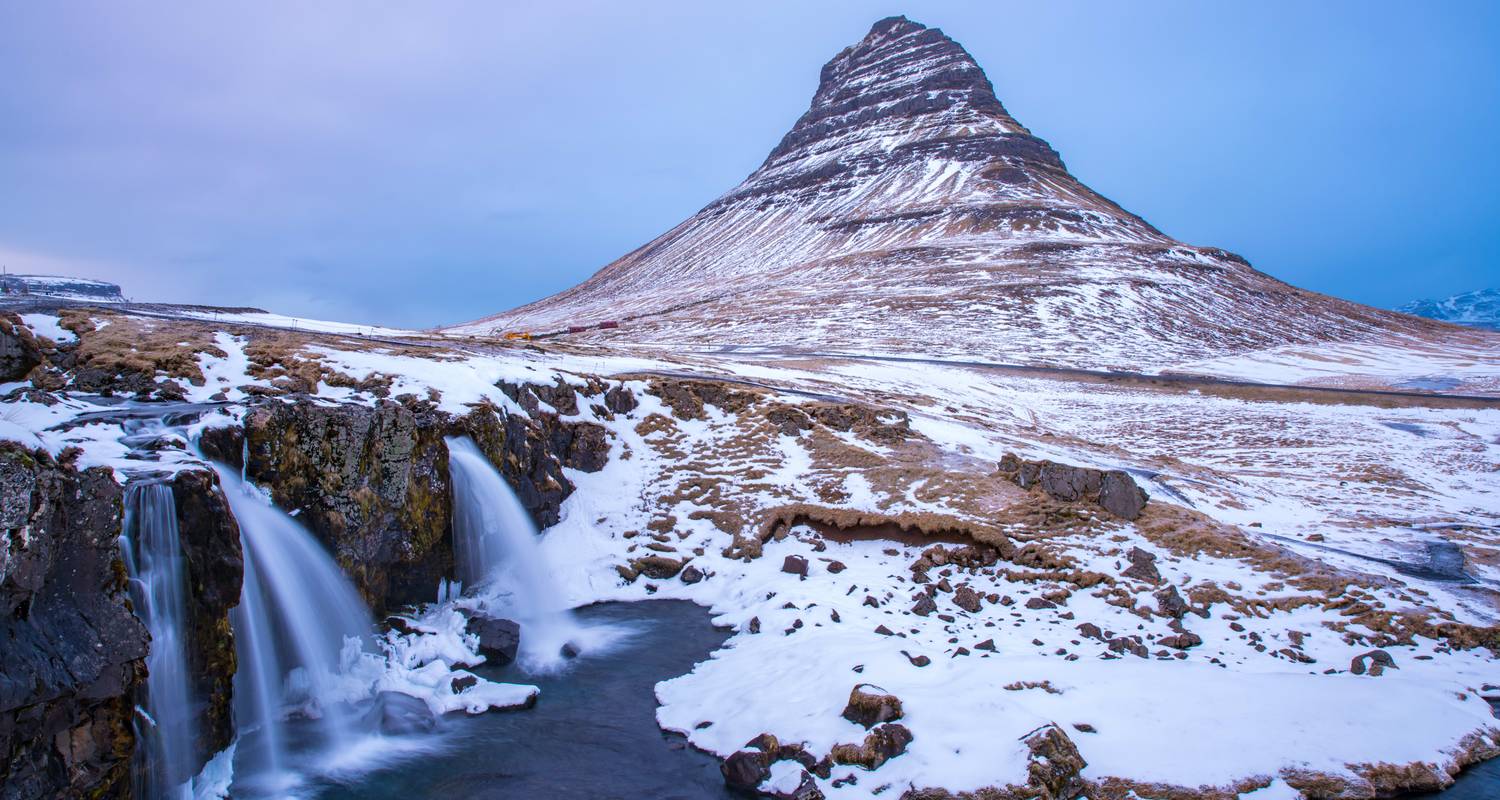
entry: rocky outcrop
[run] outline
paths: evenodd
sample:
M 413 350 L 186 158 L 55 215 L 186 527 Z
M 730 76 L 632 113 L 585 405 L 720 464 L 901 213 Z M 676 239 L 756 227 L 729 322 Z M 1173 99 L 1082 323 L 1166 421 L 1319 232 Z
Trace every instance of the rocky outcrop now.
M 12 314 L 0 316 L 0 381 L 8 382 L 21 380 L 42 361 L 42 356 L 35 338 L 30 329 L 20 323 L 19 318 Z
M 174 475 L 172 485 L 181 544 L 187 567 L 188 595 L 188 674 L 194 677 L 190 695 L 201 700 L 196 727 L 199 739 L 195 746 L 201 764 L 230 745 L 235 735 L 232 711 L 232 683 L 237 667 L 233 633 L 228 612 L 239 603 L 243 573 L 243 561 L 239 528 L 214 472 L 206 470 L 187 470 Z
M 523 416 L 492 405 L 479 405 L 460 417 L 444 412 L 430 402 L 407 395 L 373 404 L 327 404 L 303 398 L 267 401 L 248 410 L 242 427 L 207 430 L 200 444 L 208 457 L 243 469 L 252 481 L 269 490 L 277 506 L 294 513 L 324 543 L 376 611 L 429 599 L 440 579 L 452 574 L 451 485 L 445 436 L 468 435 L 515 489 L 520 501 L 541 528 L 558 522 L 561 504 L 575 489 L 562 470 L 598 471 L 609 457 L 606 429 L 591 422 L 564 419 L 557 411 L 577 413 L 579 403 L 607 395 L 604 383 L 591 384 L 579 395 L 571 385 L 552 385 L 500 386 L 530 412 Z M 618 396 L 611 404 L 624 407 Z
M 1006 454 L 998 464 L 999 474 L 1024 489 L 1038 488 L 1052 499 L 1062 502 L 1090 502 L 1102 508 L 1113 516 L 1128 520 L 1135 520 L 1140 516 L 1149 498 L 1129 474 L 1121 470 L 1103 470 L 1072 466 L 1048 460 L 1029 461 L 1021 459 L 1013 454 Z
M 127 797 L 130 791 L 130 760 L 135 741 L 131 723 L 136 693 L 144 681 L 148 633 L 129 609 L 124 568 L 117 543 L 122 521 L 122 490 L 105 469 L 77 471 L 39 452 L 28 452 L 7 443 L 0 446 L 0 644 L 0 798 L 79 797 Z

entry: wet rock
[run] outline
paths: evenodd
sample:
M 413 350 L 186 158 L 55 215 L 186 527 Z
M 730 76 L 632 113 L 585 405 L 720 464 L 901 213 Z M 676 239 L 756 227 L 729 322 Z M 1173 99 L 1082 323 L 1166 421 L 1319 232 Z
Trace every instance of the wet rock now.
M 960 608 L 971 613 L 978 613 L 981 609 L 981 596 L 972 589 L 967 586 L 961 586 L 955 591 L 953 599 L 954 604 Z
M 1063 502 L 1092 502 L 1118 518 L 1133 520 L 1140 516 L 1149 498 L 1129 474 L 1119 470 L 1108 471 L 1068 465 L 1046 460 L 1036 461 L 1024 460 L 1013 454 L 1006 454 L 997 465 L 999 474 L 1024 489 L 1038 488 L 1053 499 Z
M 450 689 L 453 694 L 459 694 L 478 684 L 478 677 L 471 674 L 462 674 L 452 680 L 450 684 Z
M 479 638 L 479 652 L 493 663 L 499 665 L 508 664 L 514 660 L 518 652 L 521 634 L 521 629 L 518 623 L 508 619 L 473 616 L 467 621 L 466 630 Z
M 680 574 L 680 580 L 686 584 L 695 584 L 703 580 L 704 574 L 700 569 L 695 566 L 689 565 L 684 568 Z
M 378 728 L 385 735 L 407 735 L 428 733 L 436 729 L 438 720 L 424 701 L 398 692 L 383 691 L 376 694 L 374 711 L 378 716 Z
M 905 752 L 906 747 L 914 740 L 911 732 L 904 726 L 897 723 L 885 723 L 871 730 L 860 745 L 846 744 L 838 744 L 833 747 L 830 753 L 831 760 L 836 764 L 858 766 L 868 770 L 876 770 L 887 761 Z
M 794 574 L 805 578 L 808 573 L 808 562 L 806 558 L 796 555 L 787 555 L 780 570 L 785 573 Z
M 903 715 L 902 705 L 899 699 L 870 684 L 858 684 L 851 691 L 849 699 L 842 713 L 843 718 L 869 729 L 879 724 L 900 719 Z
M 746 793 L 755 793 L 760 784 L 770 777 L 770 765 L 774 756 L 761 750 L 741 750 L 724 759 L 720 768 L 726 786 L 733 790 Z
M 1131 549 L 1126 556 L 1131 565 L 1122 572 L 1123 577 L 1155 584 L 1161 582 L 1161 577 L 1155 563 L 1157 558 L 1154 554 L 1137 547 Z
M 1036 800 L 1073 800 L 1084 788 L 1079 774 L 1087 765 L 1076 746 L 1062 729 L 1054 724 L 1048 724 L 1022 737 L 1022 741 L 1028 749 L 1028 789 L 1035 793 Z
M 118 543 L 122 520 L 122 490 L 106 468 L 79 471 L 57 464 L 45 453 L 0 443 L 0 677 L 0 796 L 20 798 L 129 796 L 130 756 L 135 744 L 132 723 L 136 694 L 143 689 L 149 634 L 130 610 Z
M 1350 671 L 1354 674 L 1359 675 L 1368 674 L 1373 677 L 1380 676 L 1387 669 L 1399 669 L 1393 658 L 1387 651 L 1380 649 L 1375 649 L 1354 658 L 1351 662 Z

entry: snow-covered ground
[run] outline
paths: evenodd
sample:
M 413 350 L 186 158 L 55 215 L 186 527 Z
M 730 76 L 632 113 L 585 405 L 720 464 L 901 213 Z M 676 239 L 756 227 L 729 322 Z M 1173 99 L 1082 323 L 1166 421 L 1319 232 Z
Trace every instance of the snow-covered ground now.
M 964 790 L 1026 783 L 1031 754 L 1020 739 L 1044 724 L 1058 724 L 1088 763 L 1082 777 L 1193 787 L 1242 785 L 1247 797 L 1296 797 L 1291 785 L 1316 772 L 1361 781 L 1373 765 L 1429 764 L 1443 771 L 1498 730 L 1484 697 L 1498 693 L 1494 651 L 1460 639 L 1500 622 L 1500 410 L 1265 402 L 1138 387 L 1072 383 L 945 364 L 680 352 L 508 348 L 464 342 L 442 349 L 347 343 L 326 336 L 303 344 L 302 353 L 349 376 L 385 375 L 392 394 L 436 390 L 440 407 L 457 413 L 482 400 L 524 414 L 496 382 L 584 385 L 586 375 L 629 388 L 640 405 L 621 415 L 583 401 L 573 419 L 606 427 L 612 455 L 600 473 L 567 472 L 578 489 L 564 504 L 562 521 L 543 533 L 543 551 L 572 603 L 674 596 L 704 604 L 737 633 L 710 660 L 657 686 L 660 724 L 725 757 L 762 732 L 803 745 L 818 758 L 866 733 L 839 715 L 855 684 L 870 683 L 901 699 L 912 740 L 905 752 L 871 772 L 840 765 L 817 784 L 828 797 L 865 798 L 922 786 Z M 796 521 L 746 560 L 742 546 L 779 510 L 795 505 L 896 517 L 934 513 L 1047 554 L 1051 567 L 1010 560 L 954 564 L 958 544 L 874 538 L 840 541 Z M 1077 515 L 1029 517 L 1038 499 L 994 478 L 993 465 L 1006 452 L 1078 465 L 1131 470 L 1153 496 L 1146 516 L 1131 523 L 1085 509 Z M 99 401 L 63 394 L 56 403 L 16 395 L 4 404 L 0 435 L 53 451 L 81 447 L 80 464 L 136 469 L 119 420 L 79 424 Z M 217 393 L 230 405 L 201 424 L 233 424 L 245 389 L 270 385 L 248 374 L 255 333 L 237 329 L 209 333 L 216 352 L 199 354 L 203 384 L 186 387 L 188 401 L 207 402 Z M 767 421 L 776 409 L 813 409 L 831 397 L 879 409 L 876 420 L 909 419 L 910 432 L 891 438 L 818 426 L 792 435 Z M 721 376 L 754 396 L 736 411 L 707 404 L 696 419 L 677 414 L 651 387 L 665 373 Z M 1473 584 L 1413 577 L 1432 543 L 1446 540 L 1462 548 Z M 647 554 L 687 562 L 703 579 L 624 577 Z M 1379 676 L 1351 674 L 1351 661 L 1380 646 L 1398 666 Z M 1133 548 L 1154 556 L 1160 583 L 1123 576 Z M 931 614 L 914 610 L 920 595 L 940 581 L 981 598 L 961 607 L 954 591 L 935 590 Z M 375 402 L 359 389 L 318 384 L 326 402 Z M 1170 587 L 1195 610 L 1176 613 L 1158 596 Z M 806 578 L 781 569 L 788 555 L 807 559 Z M 55 320 L 27 319 L 39 334 L 55 333 Z M 186 449 L 151 467 L 192 462 Z M 914 563 L 939 562 L 919 576 Z

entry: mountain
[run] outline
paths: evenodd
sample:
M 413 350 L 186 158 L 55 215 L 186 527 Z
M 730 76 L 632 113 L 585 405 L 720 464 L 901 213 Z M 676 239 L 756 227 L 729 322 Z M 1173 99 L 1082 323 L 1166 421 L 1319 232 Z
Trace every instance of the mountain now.
M 1181 243 L 1077 181 L 1053 149 L 1008 114 L 975 59 L 942 31 L 896 16 L 876 23 L 865 37 L 827 62 L 810 107 L 752 175 L 686 221 L 604 268 L 577 287 L 525 306 L 450 329 L 467 334 L 549 330 L 615 320 L 620 328 L 588 335 L 634 342 L 797 346 L 976 355 L 1013 362 L 1133 367 L 1170 364 L 1279 345 L 1356 338 L 1425 328 L 1410 318 L 1304 291 L 1258 272 L 1237 254 Z
M 120 285 L 91 279 L 63 276 L 10 274 L 0 277 L 0 293 L 10 296 L 35 295 L 65 299 L 98 302 L 123 302 Z
M 1500 330 L 1500 289 L 1482 289 L 1451 296 L 1441 300 L 1420 300 L 1401 306 L 1398 310 L 1407 314 L 1493 330 Z

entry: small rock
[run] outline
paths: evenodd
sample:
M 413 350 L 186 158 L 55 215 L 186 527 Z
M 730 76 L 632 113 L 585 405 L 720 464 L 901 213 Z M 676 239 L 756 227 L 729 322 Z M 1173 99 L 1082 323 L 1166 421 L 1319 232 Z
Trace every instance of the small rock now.
M 830 756 L 834 763 L 858 766 L 868 770 L 876 770 L 887 761 L 905 752 L 907 745 L 913 740 L 913 736 L 905 726 L 895 723 L 887 723 L 874 728 L 866 737 L 862 745 L 838 744 L 831 749 Z
M 846 565 L 839 561 L 832 561 L 827 566 L 827 571 L 832 574 L 836 574 L 840 573 L 846 569 Z
M 925 617 L 937 610 L 937 606 L 934 600 L 924 592 L 918 598 L 911 610 L 914 614 Z
M 761 751 L 742 750 L 731 755 L 721 763 L 721 773 L 728 788 L 747 793 L 755 793 L 758 786 L 770 776 L 771 755 Z
M 974 646 L 976 650 L 983 650 L 996 653 L 997 649 L 993 639 L 987 639 Z
M 518 651 L 521 633 L 519 624 L 511 620 L 480 617 L 470 617 L 465 628 L 468 632 L 477 636 L 479 640 L 479 652 L 494 663 L 500 665 L 507 664 L 514 660 Z
M 858 684 L 852 689 L 846 707 L 840 716 L 869 730 L 877 725 L 902 718 L 903 712 L 901 701 L 896 697 L 871 684 Z
M 1395 663 L 1393 658 L 1387 651 L 1380 649 L 1375 649 L 1352 659 L 1350 669 L 1353 674 L 1362 675 L 1367 673 L 1372 677 L 1380 676 L 1386 668 L 1399 669 Z
M 1027 600 L 1025 604 L 1026 608 L 1034 610 L 1051 609 L 1057 608 L 1057 604 L 1039 597 L 1034 597 Z
M 979 612 L 981 608 L 981 599 L 979 594 L 972 589 L 966 586 L 960 586 L 954 594 L 953 600 L 954 604 L 966 611 L 973 613 Z
M 797 575 L 804 578 L 808 575 L 808 562 L 806 558 L 796 555 L 787 555 L 780 570 L 785 573 Z
M 452 694 L 458 694 L 478 684 L 478 677 L 471 674 L 463 674 L 451 680 L 450 687 Z
M 699 582 L 704 578 L 704 574 L 700 569 L 695 566 L 689 565 L 684 568 L 680 574 L 680 580 L 686 584 L 695 584 Z

